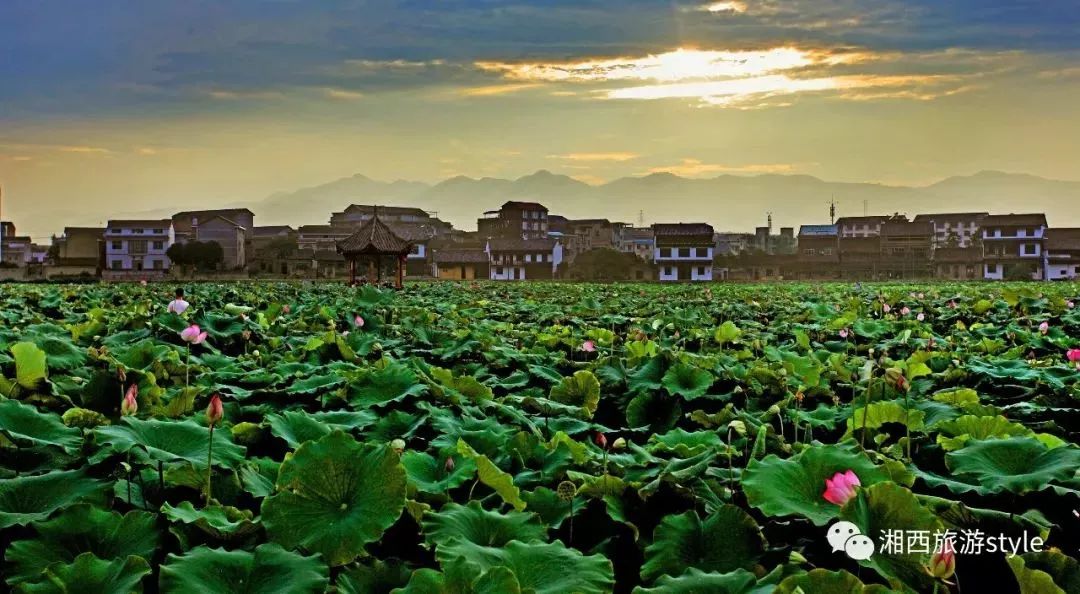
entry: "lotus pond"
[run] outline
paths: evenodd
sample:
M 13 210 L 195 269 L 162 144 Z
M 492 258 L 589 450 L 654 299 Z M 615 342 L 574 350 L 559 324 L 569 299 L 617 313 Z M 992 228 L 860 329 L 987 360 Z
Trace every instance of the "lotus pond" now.
M 0 286 L 0 541 L 3 581 L 24 592 L 468 593 L 693 593 L 1080 592 L 1080 407 L 1080 310 L 1077 284 L 765 285 L 414 284 L 399 292 L 328 285 L 268 284 L 189 285 L 190 308 L 181 315 L 166 311 L 173 287 L 164 285 Z M 839 521 L 874 544 L 869 557 L 832 533 Z M 986 543 L 999 535 L 1026 547 L 992 551 Z M 948 534 L 959 536 L 954 546 L 934 546 Z

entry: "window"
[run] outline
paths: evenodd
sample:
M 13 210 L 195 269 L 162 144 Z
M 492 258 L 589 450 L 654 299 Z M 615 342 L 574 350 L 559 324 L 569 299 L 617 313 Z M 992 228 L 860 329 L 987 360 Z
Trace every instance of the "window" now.
M 701 266 L 703 267 L 698 267 L 698 275 L 701 276 L 705 275 L 706 274 L 706 270 L 705 267 Z
M 130 240 L 129 243 L 129 252 L 133 254 L 145 254 L 147 251 L 147 240 Z
M 804 255 L 811 256 L 815 255 L 815 250 L 811 248 L 808 248 L 803 250 Z
M 1038 250 L 1037 249 L 1037 244 L 1023 244 L 1023 255 L 1036 255 Z
M 673 275 L 674 271 L 673 267 L 667 266 L 669 267 L 664 267 L 664 274 L 668 276 L 669 276 Z
M 141 234 L 145 231 L 141 228 L 135 228 L 131 231 L 134 233 L 137 234 Z
M 690 252 L 690 248 L 679 248 L 678 251 L 678 256 L 683 258 L 690 257 L 691 253 Z
M 830 256 L 834 253 L 832 248 L 823 248 L 821 252 L 822 255 L 826 256 Z
M 496 274 L 499 275 L 503 275 L 504 273 L 504 268 L 502 267 L 497 267 L 496 270 Z
M 671 257 L 672 253 L 672 249 L 670 248 L 659 248 L 659 256 L 664 258 Z
M 122 261 L 120 260 L 112 260 L 110 263 L 110 269 L 114 270 L 118 270 L 122 269 Z
M 532 262 L 532 255 L 530 254 L 526 254 L 525 257 L 525 262 Z
M 114 250 L 122 250 L 123 242 L 118 240 L 114 240 L 112 241 L 111 242 L 111 249 Z
M 547 262 L 549 262 L 549 263 L 553 262 L 553 255 L 551 254 L 547 254 L 546 257 Z
M 162 241 L 154 241 L 153 244 L 153 249 L 159 251 L 164 249 L 164 242 Z

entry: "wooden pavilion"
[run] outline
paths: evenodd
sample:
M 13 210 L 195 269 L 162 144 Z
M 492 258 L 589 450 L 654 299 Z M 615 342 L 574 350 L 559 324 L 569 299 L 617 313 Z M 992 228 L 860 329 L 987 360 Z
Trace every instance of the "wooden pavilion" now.
M 336 243 L 336 251 L 349 262 L 350 278 L 350 285 L 355 284 L 356 280 L 358 259 L 366 263 L 366 276 L 369 283 L 378 283 L 382 281 L 383 261 L 392 257 L 396 263 L 395 284 L 396 288 L 402 288 L 406 259 L 413 246 L 412 242 L 402 238 L 391 229 L 387 224 L 380 220 L 376 210 L 371 219 L 363 223 L 352 235 Z

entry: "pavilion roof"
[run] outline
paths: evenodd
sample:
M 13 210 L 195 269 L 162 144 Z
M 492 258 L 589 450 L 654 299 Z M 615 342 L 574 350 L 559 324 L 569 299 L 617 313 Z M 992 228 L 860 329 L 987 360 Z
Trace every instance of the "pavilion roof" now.
M 336 249 L 338 253 L 347 256 L 365 254 L 388 254 L 399 255 L 408 253 L 411 249 L 413 243 L 399 235 L 376 215 L 364 223 L 351 235 L 337 242 Z

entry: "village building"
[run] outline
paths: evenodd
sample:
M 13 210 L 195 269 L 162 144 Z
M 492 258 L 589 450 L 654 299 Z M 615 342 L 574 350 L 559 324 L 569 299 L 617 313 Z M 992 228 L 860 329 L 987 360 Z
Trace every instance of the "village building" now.
M 109 220 L 103 236 L 105 244 L 105 276 L 112 278 L 131 276 L 144 277 L 151 273 L 162 276 L 170 269 L 170 261 L 165 251 L 174 243 L 173 227 L 171 219 L 158 219 L 154 220 Z
M 657 268 L 656 278 L 661 281 L 711 281 L 713 277 L 713 267 L 714 247 L 713 240 L 714 230 L 710 225 L 703 223 L 678 223 L 674 224 L 652 224 L 654 235 L 654 247 L 653 260 Z
M 1080 278 L 1080 228 L 1050 228 L 1045 231 L 1045 256 L 1044 263 L 1046 280 L 1075 280 Z
M 933 227 L 933 244 L 935 249 L 944 247 L 961 248 L 966 248 L 979 241 L 979 229 L 983 219 L 990 214 L 985 212 L 970 212 L 968 213 L 941 213 L 916 215 L 912 222 L 919 223 L 930 223 Z
M 563 261 L 563 245 L 555 238 L 492 238 L 487 241 L 485 250 L 489 257 L 489 279 L 494 280 L 547 280 L 555 278 Z
M 982 220 L 981 232 L 984 266 L 983 277 L 988 280 L 1014 280 L 1029 279 L 1038 280 L 1043 278 L 1043 259 L 1044 237 L 1047 226 L 1045 214 L 1009 214 L 1007 215 L 989 215 Z

